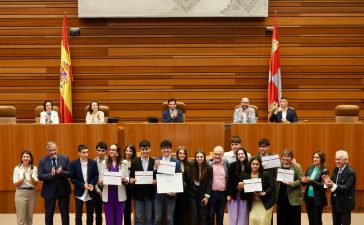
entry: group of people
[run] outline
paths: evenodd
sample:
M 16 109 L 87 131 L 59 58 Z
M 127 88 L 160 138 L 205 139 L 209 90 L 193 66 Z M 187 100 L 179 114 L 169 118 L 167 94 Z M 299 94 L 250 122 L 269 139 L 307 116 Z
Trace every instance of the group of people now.
M 291 149 L 284 150 L 276 167 L 270 167 L 267 163 L 268 156 L 277 156 L 270 151 L 270 141 L 263 137 L 258 143 L 258 154 L 252 156 L 241 145 L 241 137 L 233 136 L 230 140 L 231 150 L 227 152 L 220 146 L 215 146 L 211 157 L 207 157 L 204 151 L 200 149 L 195 152 L 193 159 L 189 160 L 186 146 L 177 146 L 176 157 L 172 157 L 172 141 L 164 140 L 160 143 L 161 155 L 155 159 L 150 156 L 152 146 L 148 140 L 139 141 L 140 157 L 137 157 L 136 147 L 131 144 L 127 145 L 122 153 L 119 144 L 113 144 L 108 147 L 106 143 L 100 142 L 96 145 L 97 159 L 88 158 L 89 149 L 85 144 L 78 145 L 79 158 L 70 162 L 68 157 L 58 153 L 57 144 L 51 141 L 46 144 L 47 155 L 40 159 L 37 168 L 34 164 L 34 159 L 30 151 L 25 150 L 21 153 L 20 162 L 14 169 L 13 182 L 16 187 L 15 200 L 18 224 L 31 224 L 36 194 L 35 187 L 39 181 L 43 181 L 41 193 L 45 203 L 45 225 L 52 225 L 56 201 L 58 200 L 63 225 L 69 225 L 69 205 L 71 189 L 70 183 L 74 184 L 75 218 L 76 225 L 82 225 L 83 205 L 86 205 L 86 224 L 92 225 L 95 213 L 96 225 L 102 225 L 102 208 L 104 208 L 106 225 L 121 225 L 123 220 L 125 225 L 131 225 L 132 200 L 134 204 L 135 225 L 161 225 L 163 212 L 165 212 L 167 225 L 197 225 L 223 225 L 225 208 L 227 204 L 229 225 L 271 225 L 273 220 L 273 209 L 276 204 L 278 225 L 301 225 L 301 205 L 304 201 L 310 225 L 322 225 L 322 210 L 328 203 L 325 192 L 327 188 L 331 193 L 331 200 L 333 220 L 334 225 L 350 225 L 351 213 L 355 206 L 355 186 L 356 178 L 354 170 L 348 165 L 348 153 L 343 150 L 337 151 L 335 157 L 336 166 L 331 176 L 325 164 L 326 158 L 322 151 L 314 152 L 313 161 L 304 174 Z M 177 193 L 173 192 L 162 194 L 157 192 L 157 175 L 160 167 L 165 161 L 174 162 L 174 173 L 182 173 L 183 185 L 183 192 Z M 148 171 L 153 174 L 153 181 L 146 184 L 139 184 L 137 174 Z M 247 190 L 251 179 L 260 179 L 261 190 L 252 192 Z M 117 172 L 120 177 L 119 183 L 113 185 L 105 181 L 110 172 Z M 288 170 L 294 175 L 292 180 L 278 180 L 278 172 Z M 304 195 L 301 190 L 302 186 L 306 187 Z
M 85 117 L 86 123 L 87 124 L 104 124 L 105 122 L 104 112 L 100 110 L 100 108 L 98 102 L 94 101 L 92 101 L 87 108 L 86 119 Z M 53 110 L 53 105 L 52 101 L 48 100 L 46 100 L 43 104 L 43 109 L 45 110 L 40 113 L 40 124 L 59 124 L 59 116 L 57 111 Z

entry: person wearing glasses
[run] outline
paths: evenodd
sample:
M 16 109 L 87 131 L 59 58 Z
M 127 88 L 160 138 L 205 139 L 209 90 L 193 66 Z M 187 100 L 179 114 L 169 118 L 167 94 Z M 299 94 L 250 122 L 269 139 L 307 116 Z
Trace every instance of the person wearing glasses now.
M 95 219 L 96 225 L 102 225 L 103 220 L 102 215 L 102 206 L 103 204 L 101 196 L 102 196 L 102 192 L 103 188 L 102 184 L 98 182 L 95 186 L 95 189 L 98 194 L 94 196 L 94 200 L 93 200 L 95 212 Z M 99 174 L 101 173 L 102 169 L 102 168 L 105 164 L 105 160 L 107 155 L 107 147 L 108 147 L 106 143 L 102 141 L 101 141 L 97 143 L 96 147 L 96 151 L 97 157 L 94 159 L 97 163 L 98 170 Z
M 234 112 L 233 124 L 234 123 L 256 123 L 255 113 L 255 109 L 249 106 L 249 98 L 245 97 L 243 97 L 241 101 L 241 107 L 236 108 Z

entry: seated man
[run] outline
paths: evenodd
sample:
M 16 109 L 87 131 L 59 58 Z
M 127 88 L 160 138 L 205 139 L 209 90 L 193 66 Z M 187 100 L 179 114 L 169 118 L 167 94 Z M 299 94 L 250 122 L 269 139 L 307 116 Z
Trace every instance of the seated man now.
M 168 105 L 169 109 L 162 112 L 162 122 L 165 123 L 175 123 L 184 122 L 183 117 L 183 112 L 180 110 L 176 109 L 176 101 L 174 98 L 170 98 L 168 101 Z
M 255 109 L 254 109 L 251 107 L 249 107 L 249 100 L 247 97 L 243 97 L 241 103 L 241 107 L 236 108 L 234 112 L 234 116 L 233 123 L 256 123 L 255 114 Z
M 293 108 L 289 107 L 288 106 L 288 99 L 285 97 L 281 97 L 279 103 L 280 103 L 278 108 L 274 109 L 274 110 L 269 119 L 270 122 L 285 123 L 299 122 L 298 121 L 297 116 L 295 111 Z

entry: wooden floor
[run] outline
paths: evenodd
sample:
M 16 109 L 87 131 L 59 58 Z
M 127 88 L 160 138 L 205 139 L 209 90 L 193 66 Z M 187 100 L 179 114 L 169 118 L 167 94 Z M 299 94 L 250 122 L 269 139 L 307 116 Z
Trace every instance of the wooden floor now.
M 0 214 L 0 225 L 15 225 L 16 223 L 16 215 L 14 214 Z M 364 213 L 352 213 L 352 221 L 351 225 L 362 225 L 364 220 Z M 44 224 L 44 214 L 35 214 L 34 217 L 34 225 L 40 225 Z M 332 224 L 331 213 L 324 213 L 323 216 L 323 225 L 330 225 Z M 61 225 L 61 223 L 60 214 L 55 214 L 54 225 Z M 302 225 L 308 225 L 307 216 L 307 214 L 303 213 L 301 219 L 302 217 Z M 74 225 L 74 214 L 70 214 L 70 225 Z M 228 225 L 227 214 L 225 214 L 224 221 L 224 225 Z M 85 225 L 85 215 L 83 219 Z M 276 221 L 274 219 L 274 225 L 276 225 Z M 102 224 L 105 224 L 105 220 L 104 223 Z

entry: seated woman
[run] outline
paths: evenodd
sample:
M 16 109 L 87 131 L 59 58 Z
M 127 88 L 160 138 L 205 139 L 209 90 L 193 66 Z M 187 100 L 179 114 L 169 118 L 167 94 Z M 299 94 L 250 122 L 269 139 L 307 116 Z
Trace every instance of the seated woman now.
M 40 124 L 59 124 L 59 119 L 57 111 L 54 111 L 53 108 L 53 104 L 51 101 L 47 100 L 43 103 L 43 105 L 44 111 L 40 113 Z
M 92 101 L 89 105 L 87 114 L 86 115 L 86 124 L 103 124 L 105 123 L 104 118 L 104 114 L 103 112 L 99 110 L 99 106 L 98 102 L 94 101 Z

